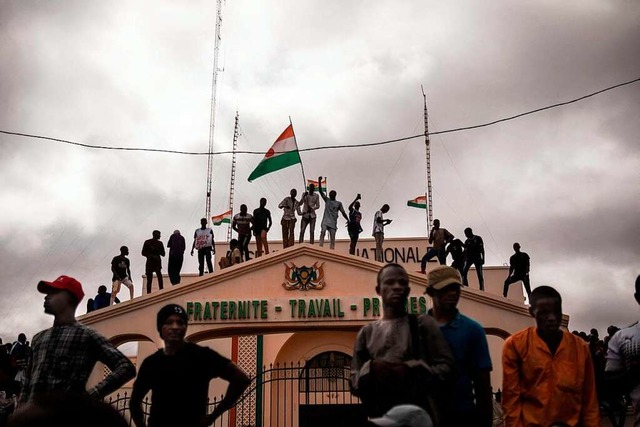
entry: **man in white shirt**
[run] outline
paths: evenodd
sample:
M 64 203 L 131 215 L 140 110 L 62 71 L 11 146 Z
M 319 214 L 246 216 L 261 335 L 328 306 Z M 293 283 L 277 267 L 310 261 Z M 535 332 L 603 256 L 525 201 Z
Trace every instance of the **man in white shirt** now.
M 337 227 L 338 212 L 340 212 L 347 222 L 349 220 L 341 202 L 336 200 L 337 192 L 333 190 L 329 192 L 329 198 L 323 193 L 322 186 L 319 187 L 320 194 L 325 203 L 325 208 L 321 228 L 321 232 L 319 245 L 323 246 L 326 233 L 328 230 L 330 239 L 330 249 L 335 249 L 335 238 Z M 319 177 L 318 182 L 322 183 L 322 177 Z
M 204 272 L 204 264 L 206 258 L 208 273 L 213 273 L 212 254 L 215 254 L 215 249 L 214 234 L 212 229 L 207 227 L 207 218 L 201 218 L 201 227 L 195 230 L 193 243 L 191 253 L 192 257 L 194 253 L 194 249 L 198 251 L 199 272 L 199 276 L 203 276 Z
M 637 322 L 631 326 L 620 330 L 609 341 L 605 371 L 623 374 L 625 383 L 629 386 L 629 394 L 631 398 L 635 416 L 634 427 L 640 427 L 640 322 Z M 636 278 L 634 299 L 640 304 L 640 275 Z
M 373 232 L 372 234 L 375 240 L 376 247 L 375 256 L 376 261 L 384 262 L 383 250 L 382 246 L 384 239 L 384 226 L 389 224 L 393 221 L 390 219 L 384 219 L 383 216 L 385 214 L 389 211 L 389 205 L 385 204 L 377 211 L 374 217 L 373 228 Z

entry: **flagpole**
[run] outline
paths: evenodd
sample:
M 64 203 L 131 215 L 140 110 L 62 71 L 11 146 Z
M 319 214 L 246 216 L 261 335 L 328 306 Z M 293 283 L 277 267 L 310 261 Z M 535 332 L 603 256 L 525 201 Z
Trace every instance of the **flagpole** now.
M 302 159 L 300 155 L 299 148 L 297 142 L 297 138 L 296 138 L 294 129 L 292 123 L 291 117 L 289 115 L 290 124 L 291 126 L 294 139 L 294 142 L 298 151 L 298 154 L 300 158 L 301 171 L 303 176 L 303 187 L 306 192 L 307 184 L 306 177 L 303 164 Z

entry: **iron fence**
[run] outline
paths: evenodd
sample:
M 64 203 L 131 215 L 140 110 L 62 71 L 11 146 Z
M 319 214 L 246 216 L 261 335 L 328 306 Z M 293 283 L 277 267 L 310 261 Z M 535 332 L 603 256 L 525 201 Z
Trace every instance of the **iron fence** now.
M 318 425 L 326 425 L 324 418 L 334 420 L 331 424 L 334 427 L 355 425 L 366 419 L 360 400 L 351 393 L 349 384 L 350 368 L 341 363 L 313 364 L 291 364 L 263 366 L 252 380 L 250 385 L 232 409 L 226 412 L 214 423 L 214 427 L 308 427 Z M 127 421 L 129 425 L 133 425 L 129 410 L 129 395 L 125 392 L 109 398 L 107 402 L 115 408 Z M 211 413 L 224 396 L 215 396 L 209 400 L 207 413 Z M 146 419 L 150 412 L 151 403 L 149 397 L 145 397 L 141 406 Z M 341 422 L 336 424 L 336 414 Z

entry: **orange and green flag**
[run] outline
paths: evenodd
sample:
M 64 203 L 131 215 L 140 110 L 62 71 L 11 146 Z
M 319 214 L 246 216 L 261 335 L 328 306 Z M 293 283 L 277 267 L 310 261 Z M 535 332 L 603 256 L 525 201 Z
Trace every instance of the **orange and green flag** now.
M 410 200 L 407 201 L 407 206 L 424 209 L 428 208 L 427 207 L 426 198 L 424 195 L 420 196 L 419 196 L 414 199 Z
M 263 159 L 257 166 L 249 176 L 248 181 L 250 182 L 262 176 L 302 162 L 299 153 L 292 125 L 290 124 L 278 138 L 265 155 Z
M 212 223 L 214 226 L 218 226 L 224 224 L 230 224 L 231 222 L 232 211 L 230 210 L 229 210 L 219 215 L 213 216 L 211 217 Z

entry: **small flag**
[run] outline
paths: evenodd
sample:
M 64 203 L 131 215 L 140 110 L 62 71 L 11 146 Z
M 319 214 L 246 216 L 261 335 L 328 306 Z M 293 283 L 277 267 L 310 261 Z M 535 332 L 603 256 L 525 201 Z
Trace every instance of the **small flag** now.
M 249 176 L 248 181 L 250 182 L 261 176 L 302 162 L 299 154 L 292 125 L 290 124 L 278 138 L 265 155 L 263 159 L 257 166 Z
M 218 226 L 224 223 L 226 224 L 230 224 L 231 222 L 232 211 L 230 210 L 219 215 L 213 216 L 211 218 L 214 226 Z
M 319 185 L 317 180 L 307 179 L 307 185 L 306 189 L 308 192 L 310 184 L 312 184 L 314 185 L 316 190 L 320 189 L 319 188 Z M 327 191 L 327 183 L 326 176 L 325 178 L 322 182 L 322 191 L 326 193 Z
M 407 206 L 424 209 L 428 208 L 427 207 L 426 200 L 426 196 L 419 196 L 414 199 L 410 200 L 407 201 Z

